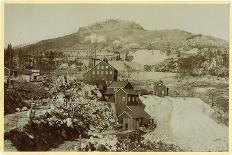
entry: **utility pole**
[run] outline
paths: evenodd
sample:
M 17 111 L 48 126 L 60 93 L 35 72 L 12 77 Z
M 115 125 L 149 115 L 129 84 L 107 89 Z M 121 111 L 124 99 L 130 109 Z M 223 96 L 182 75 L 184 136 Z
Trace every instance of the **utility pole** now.
M 97 44 L 96 42 L 91 43 L 93 44 L 93 46 L 94 54 L 93 52 L 94 55 L 92 59 L 93 61 L 93 66 L 95 66 L 96 56 L 96 52 L 97 48 L 96 50 Z

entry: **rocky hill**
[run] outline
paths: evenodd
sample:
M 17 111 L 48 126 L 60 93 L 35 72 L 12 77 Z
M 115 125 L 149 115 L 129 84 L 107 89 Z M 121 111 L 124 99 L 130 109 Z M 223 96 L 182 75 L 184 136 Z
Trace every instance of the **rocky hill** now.
M 112 50 L 112 48 L 117 49 L 119 52 L 128 54 L 131 50 L 133 57 L 133 51 L 135 52 L 134 61 L 140 61 L 140 59 L 144 60 L 143 56 L 147 55 L 146 60 L 153 58 L 152 59 L 149 64 L 140 63 L 140 65 L 148 65 L 148 69 L 151 70 L 166 72 L 179 72 L 194 75 L 204 75 L 206 74 L 217 75 L 218 71 L 222 70 L 223 77 L 228 75 L 229 43 L 224 40 L 210 36 L 199 34 L 195 34 L 177 29 L 155 30 L 145 30 L 140 24 L 130 21 L 110 19 L 94 23 L 91 25 L 79 28 L 78 32 L 61 37 L 45 40 L 29 45 L 22 47 L 22 49 L 28 52 L 38 52 L 49 51 L 62 52 L 68 50 L 77 51 L 76 48 L 81 45 L 88 45 L 95 46 L 95 48 Z M 153 60 L 161 56 L 163 57 L 154 64 Z
M 113 45 L 117 48 L 128 49 L 138 47 L 145 47 L 151 49 L 161 50 L 164 51 L 170 48 L 174 49 L 185 48 L 191 48 L 196 47 L 200 48 L 205 47 L 221 47 L 228 46 L 228 42 L 224 41 L 224 40 L 209 36 L 205 36 L 200 34 L 192 34 L 192 33 L 176 29 L 164 30 L 147 30 L 143 28 L 140 24 L 134 22 L 114 19 L 110 19 L 105 21 L 97 22 L 88 26 L 79 28 L 78 32 L 68 35 L 61 37 L 41 41 L 34 44 L 28 45 L 23 48 L 27 49 L 40 51 L 47 50 L 53 50 L 62 51 L 63 49 L 75 47 L 79 45 L 88 45 L 92 43 L 97 43 L 98 48 L 108 48 L 113 46 Z

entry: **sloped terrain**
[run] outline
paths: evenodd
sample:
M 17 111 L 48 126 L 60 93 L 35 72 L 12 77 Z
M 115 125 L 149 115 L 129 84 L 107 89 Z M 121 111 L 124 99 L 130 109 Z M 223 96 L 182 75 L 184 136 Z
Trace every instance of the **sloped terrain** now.
M 192 33 L 176 29 L 156 30 L 146 30 L 139 24 L 132 21 L 128 21 L 113 19 L 106 20 L 100 21 L 88 26 L 82 27 L 75 33 L 53 39 L 43 40 L 34 44 L 28 45 L 24 47 L 27 51 L 32 52 L 34 48 L 36 51 L 51 50 L 60 51 L 80 45 L 86 44 L 90 44 L 97 41 L 98 48 L 112 48 L 113 45 L 126 49 L 137 46 L 138 47 L 146 47 L 150 49 L 155 49 L 163 51 L 168 47 L 166 46 L 176 49 L 185 47 L 192 48 L 196 47 L 213 46 L 228 46 L 228 42 L 221 39 L 216 38 L 209 36 L 198 35 L 196 38 Z
M 16 49 L 19 53 L 22 51 L 26 54 L 32 54 L 36 55 L 44 52 L 51 60 L 54 56 L 63 58 L 62 53 L 66 51 L 81 52 L 77 49 L 83 49 L 82 45 L 86 45 L 90 48 L 97 50 L 99 53 L 110 52 L 114 52 L 116 51 L 124 55 L 131 54 L 135 58 L 127 58 L 140 65 L 148 65 L 150 71 L 167 72 L 183 73 L 187 75 L 217 75 L 219 74 L 224 77 L 228 77 L 228 71 L 229 65 L 228 61 L 229 55 L 229 42 L 224 40 L 210 36 L 199 34 L 195 34 L 177 29 L 153 30 L 146 30 L 139 24 L 132 21 L 128 21 L 112 19 L 96 22 L 91 25 L 79 28 L 77 32 L 64 36 L 56 38 L 45 40 L 25 46 L 20 49 Z M 50 65 L 45 65 L 49 69 L 53 70 L 53 63 L 49 63 Z M 42 62 L 39 66 L 44 66 Z
M 140 98 L 146 106 L 145 110 L 152 116 L 157 124 L 157 128 L 152 132 L 145 135 L 145 140 L 156 141 L 162 141 L 167 143 L 171 143 L 176 145 L 187 151 L 224 151 L 228 151 L 229 133 L 228 127 L 222 124 L 219 124 L 211 118 L 214 112 L 210 107 L 201 100 L 197 98 L 181 98 L 165 97 L 163 98 L 155 96 L 144 96 Z
M 118 61 L 109 61 L 110 66 L 111 65 L 119 71 L 122 72 L 127 71 L 127 69 L 130 69 L 134 71 L 139 71 L 143 70 L 143 66 L 141 64 L 134 62 Z
M 137 51 L 132 54 L 131 55 L 135 58 L 131 61 L 138 63 L 142 65 L 155 65 L 163 61 L 168 58 L 166 54 L 158 50 L 139 50 Z

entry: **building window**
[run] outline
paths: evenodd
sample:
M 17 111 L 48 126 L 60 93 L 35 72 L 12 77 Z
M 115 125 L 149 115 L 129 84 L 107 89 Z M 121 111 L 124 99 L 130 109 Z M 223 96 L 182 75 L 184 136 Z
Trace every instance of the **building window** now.
M 99 71 L 97 71 L 97 74 L 99 74 Z
M 128 102 L 130 102 L 130 96 L 128 96 Z
M 108 71 L 106 71 L 106 74 L 108 74 Z
M 102 69 L 104 69 L 104 66 L 102 66 Z
M 132 97 L 132 102 L 134 102 L 134 97 Z
M 112 74 L 112 71 L 110 71 L 110 74 Z
M 125 129 L 128 129 L 128 123 L 125 124 Z
M 93 74 L 95 74 L 95 71 L 93 71 Z
M 125 97 L 122 97 L 122 101 L 125 102 Z
M 106 69 L 108 69 L 108 66 L 106 66 Z
M 104 71 L 100 72 L 103 74 L 104 74 Z
M 162 95 L 164 95 L 164 89 L 162 92 Z
M 17 77 L 18 76 L 17 71 L 14 71 L 14 77 Z
M 97 69 L 99 69 L 100 64 L 99 66 L 98 64 Z
M 123 118 L 118 119 L 121 121 L 119 121 L 122 125 L 123 121 Z

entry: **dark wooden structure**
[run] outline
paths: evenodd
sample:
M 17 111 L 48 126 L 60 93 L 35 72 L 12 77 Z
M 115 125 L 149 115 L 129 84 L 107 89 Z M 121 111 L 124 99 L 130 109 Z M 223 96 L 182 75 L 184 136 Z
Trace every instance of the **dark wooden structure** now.
M 115 103 L 116 115 L 118 116 L 119 122 L 124 130 L 132 130 L 139 129 L 139 127 L 146 126 L 150 123 L 150 119 L 151 119 L 150 115 L 145 112 L 144 110 L 145 106 L 139 99 L 139 95 L 138 91 L 131 89 L 119 89 L 115 94 Z
M 144 107 L 145 109 L 145 105 L 139 100 L 139 96 L 141 93 L 141 91 L 135 90 L 131 83 L 128 81 L 117 81 L 118 73 L 118 72 L 114 67 L 109 64 L 106 58 L 104 58 L 104 60 L 99 63 L 87 72 L 84 74 L 84 78 L 83 79 L 85 83 L 93 85 L 96 85 L 102 93 L 103 95 L 104 100 L 105 100 L 110 103 L 113 110 L 115 114 L 118 118 L 120 123 L 123 130 L 135 130 L 140 128 L 141 127 L 148 126 L 152 120 L 149 114 L 145 112 Z
M 153 95 L 160 96 L 158 97 L 168 96 L 169 90 L 169 88 L 165 86 L 163 82 L 161 81 L 157 82 L 154 83 Z
M 84 74 L 83 79 L 89 81 L 102 80 L 106 81 L 107 86 L 111 84 L 113 81 L 117 81 L 118 72 L 114 67 L 109 64 L 107 60 L 103 60 L 105 61 L 102 61 L 92 68 L 87 72 Z
M 118 90 L 123 88 L 126 89 L 133 89 L 133 88 L 132 84 L 128 81 L 113 81 L 107 88 L 106 92 L 104 94 L 106 101 L 111 102 L 115 102 L 115 94 Z

